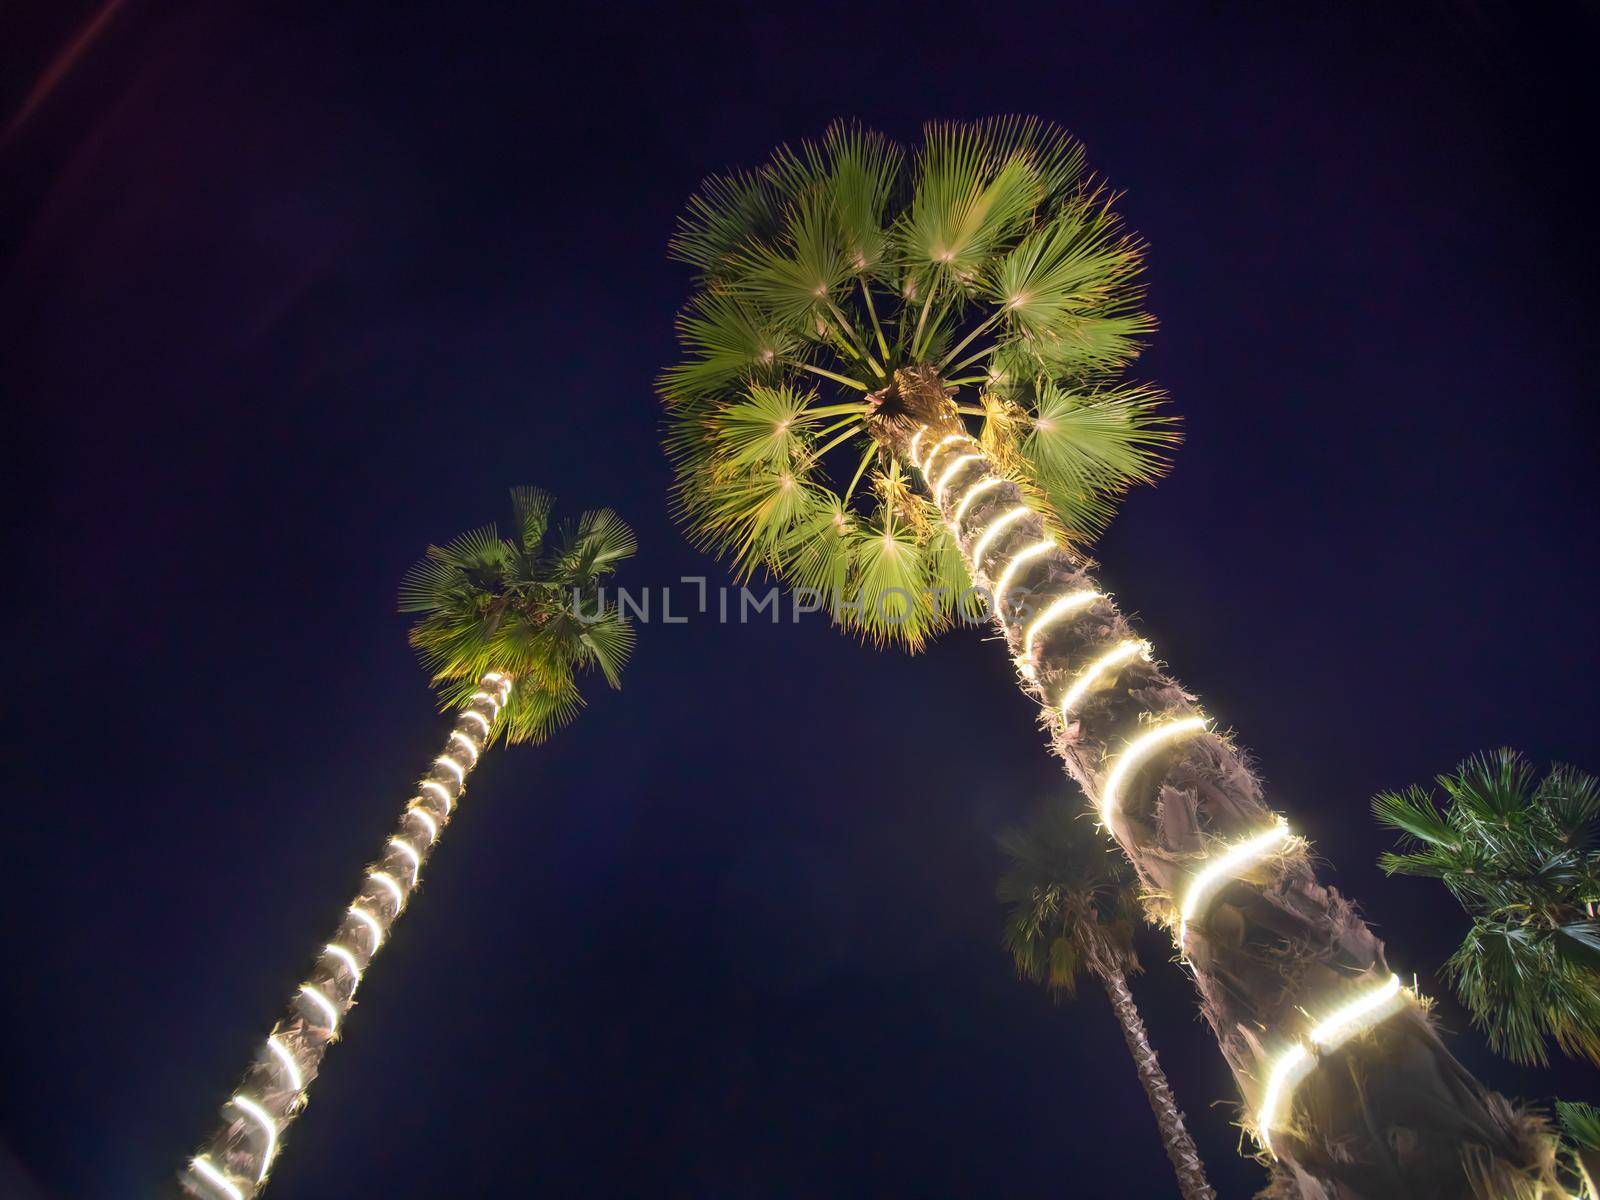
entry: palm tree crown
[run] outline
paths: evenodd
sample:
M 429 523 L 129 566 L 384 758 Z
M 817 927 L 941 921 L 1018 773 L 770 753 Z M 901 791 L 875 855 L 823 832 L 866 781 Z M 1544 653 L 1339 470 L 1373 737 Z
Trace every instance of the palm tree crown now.
M 780 149 L 763 168 L 709 179 L 689 205 L 673 244 L 674 255 L 697 268 L 696 286 L 678 324 L 684 357 L 659 380 L 669 415 L 668 448 L 677 468 L 679 513 L 698 541 L 731 558 L 742 575 L 764 566 L 789 583 L 835 600 L 834 619 L 875 640 L 895 640 L 914 648 L 950 622 L 969 576 L 933 501 L 916 493 L 902 464 L 872 437 L 868 419 L 893 404 L 897 371 L 930 368 L 947 387 L 978 389 L 959 411 L 980 419 L 983 448 L 1014 475 L 1063 536 L 1091 536 L 1108 521 L 1116 494 L 1159 473 L 1176 432 L 1155 389 L 1113 381 L 1154 323 L 1140 308 L 1141 244 L 1121 229 L 1107 190 L 1085 172 L 1081 147 L 1060 130 L 1032 119 L 1002 118 L 972 124 L 931 124 L 914 155 L 855 125 L 835 124 L 818 143 Z
M 1036 814 L 1026 826 L 1005 831 L 998 840 L 1010 863 L 996 890 L 1007 911 L 1003 940 L 1022 978 L 1044 985 L 1056 1000 L 1074 998 L 1081 972 L 1134 974 L 1140 969 L 1133 942 L 1138 916 L 1135 890 L 1120 859 L 1092 837 L 1065 805 L 1051 805 Z
M 637 549 L 632 532 L 611 509 L 591 510 L 551 531 L 552 496 L 538 488 L 512 489 L 513 529 L 506 537 L 492 525 L 463 533 L 443 547 L 434 546 L 407 572 L 400 589 L 400 611 L 420 613 L 409 635 L 446 709 L 467 703 L 487 671 L 503 672 L 517 681 L 494 732 L 511 743 L 537 743 L 571 719 L 584 702 L 574 677 L 581 667 L 597 667 L 614 688 L 634 642 L 633 628 L 616 606 L 598 603 L 599 583 Z
M 1600 926 L 1593 907 L 1600 895 L 1600 779 L 1559 764 L 1536 784 L 1532 766 L 1518 753 L 1504 749 L 1463 761 L 1454 774 L 1436 777 L 1445 797 L 1442 812 L 1430 791 L 1416 785 L 1402 793 L 1382 793 L 1372 803 L 1378 821 L 1400 832 L 1408 853 L 1385 853 L 1379 861 L 1385 872 L 1438 878 L 1472 917 L 1472 927 L 1445 967 L 1460 998 L 1497 1051 L 1520 1063 L 1546 1063 L 1546 1036 L 1552 1036 L 1564 1052 L 1600 1064 Z

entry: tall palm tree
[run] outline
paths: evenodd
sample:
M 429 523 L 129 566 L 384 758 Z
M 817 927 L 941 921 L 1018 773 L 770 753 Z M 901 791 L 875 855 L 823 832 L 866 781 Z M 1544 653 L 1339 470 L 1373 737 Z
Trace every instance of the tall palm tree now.
M 263 1043 L 222 1112 L 222 1121 L 179 1176 L 185 1192 L 208 1199 L 244 1200 L 261 1194 L 289 1123 L 300 1113 L 329 1046 L 342 1034 L 354 993 L 414 893 L 436 841 L 451 819 L 480 756 L 496 742 L 539 743 L 572 718 L 582 703 L 576 675 L 594 667 L 616 688 L 635 633 L 620 611 L 598 602 L 599 582 L 635 551 L 634 535 L 611 510 L 590 511 L 552 534 L 550 527 L 551 496 L 535 488 L 512 490 L 513 526 L 508 537 L 489 526 L 464 533 L 445 546 L 432 546 L 406 576 L 400 591 L 400 610 L 420 614 L 410 634 L 446 710 L 456 715 L 442 752 L 426 769 L 392 836 L 364 872 L 355 897 L 291 998 L 287 1012 Z
M 999 842 L 1010 863 L 996 890 L 1008 910 L 1002 939 L 1022 978 L 1044 985 L 1056 1001 L 1075 998 L 1079 976 L 1087 971 L 1104 987 L 1158 1126 L 1184 1200 L 1216 1200 L 1197 1150 L 1152 1047 L 1127 980 L 1141 969 L 1134 945 L 1137 909 L 1136 893 L 1125 869 L 1106 847 L 1093 840 L 1065 806 L 1052 805 L 1036 813 L 1026 826 L 1004 831 Z
M 1176 432 L 1155 389 L 1118 380 L 1153 323 L 1140 307 L 1141 244 L 1121 227 L 1106 189 L 1085 172 L 1080 146 L 1060 131 L 1031 119 L 930 125 L 912 157 L 876 133 L 838 124 L 819 143 L 781 149 L 760 169 L 710 179 L 690 202 L 672 247 L 697 273 L 680 325 L 683 358 L 661 376 L 679 517 L 697 542 L 728 558 L 741 578 L 759 569 L 830 598 L 835 622 L 868 638 L 916 648 L 946 626 L 987 608 L 1016 662 L 1021 688 L 1041 706 L 1055 749 L 1133 865 L 1158 917 L 1172 927 L 1262 1147 L 1306 1196 L 1462 1196 L 1469 1188 L 1464 1154 L 1509 1175 L 1543 1173 L 1545 1141 L 1458 1065 L 1386 962 L 1382 945 L 1348 902 L 1317 880 L 1309 856 L 1266 803 L 1244 756 L 1165 669 L 1094 579 L 1079 544 L 1104 524 L 1120 491 L 1157 475 Z
M 1438 878 L 1472 918 L 1471 928 L 1444 968 L 1459 998 L 1494 1050 L 1519 1063 L 1547 1065 L 1546 1037 L 1553 1038 L 1564 1053 L 1600 1065 L 1600 924 L 1593 907 L 1600 902 L 1600 778 L 1557 764 L 1538 782 L 1532 765 L 1516 751 L 1503 749 L 1464 760 L 1453 774 L 1435 778 L 1444 795 L 1442 812 L 1434 793 L 1420 786 L 1376 796 L 1372 807 L 1379 822 L 1399 832 L 1405 853 L 1384 853 L 1379 863 L 1387 873 Z

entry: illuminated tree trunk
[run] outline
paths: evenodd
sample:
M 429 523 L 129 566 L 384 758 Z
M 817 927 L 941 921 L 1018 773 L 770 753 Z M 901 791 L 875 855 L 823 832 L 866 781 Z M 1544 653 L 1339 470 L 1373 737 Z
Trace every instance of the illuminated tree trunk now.
M 1474 1178 L 1486 1181 L 1489 1195 L 1503 1195 L 1510 1177 L 1553 1186 L 1548 1142 L 1499 1096 L 1489 1093 L 1448 1053 L 1417 1002 L 1391 973 L 1381 943 L 1344 898 L 1318 882 L 1305 849 L 1266 805 L 1242 754 L 1160 666 L 1089 573 L 1090 562 L 1062 549 L 958 422 L 946 388 L 930 367 L 898 372 L 894 384 L 872 395 L 874 435 L 899 459 L 924 474 L 976 585 L 990 593 L 1024 691 L 1042 706 L 1053 747 L 1136 869 L 1158 918 L 1172 927 L 1199 991 L 1203 1010 L 1241 1091 L 1256 1138 L 1300 1196 L 1309 1198 L 1454 1200 L 1474 1195 Z
M 1121 971 L 1108 971 L 1101 977 L 1140 1081 L 1159 1126 L 1164 1147 L 1178 1179 L 1180 1193 L 1185 1200 L 1215 1200 L 1215 1193 L 1207 1182 L 1200 1157 L 1153 1049 L 1124 975 Z
M 452 814 L 512 687 L 509 677 L 491 672 L 483 677 L 481 688 L 459 712 L 442 754 L 434 760 L 376 862 L 366 872 L 356 897 L 290 1002 L 288 1012 L 262 1044 L 237 1089 L 224 1107 L 221 1124 L 180 1175 L 184 1192 L 210 1200 L 248 1200 L 262 1192 L 285 1129 L 304 1107 L 307 1092 L 329 1047 L 339 1037 L 359 983 L 417 885 L 423 865 Z

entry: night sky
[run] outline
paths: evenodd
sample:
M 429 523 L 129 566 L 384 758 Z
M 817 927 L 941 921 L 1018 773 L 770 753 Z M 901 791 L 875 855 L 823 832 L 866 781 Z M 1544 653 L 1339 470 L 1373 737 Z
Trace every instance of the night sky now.
M 1028 111 L 1074 129 L 1150 244 L 1150 304 L 1163 326 L 1135 372 L 1169 388 L 1188 429 L 1171 478 L 1131 497 L 1099 550 L 1105 578 L 1179 676 L 1255 755 L 1272 799 L 1316 844 L 1330 881 L 1360 901 L 1399 970 L 1437 997 L 1456 1052 L 1494 1086 L 1535 1101 L 1596 1092 L 1589 1069 L 1518 1070 L 1490 1056 L 1434 975 L 1466 921 L 1435 883 L 1382 878 L 1368 799 L 1500 743 L 1596 769 L 1596 531 L 1595 8 L 1477 4 L 1309 9 L 1297 17 L 1202 5 L 634 10 L 607 4 L 561 15 L 510 5 L 60 3 L 14 4 L 0 20 L 0 226 L 9 502 L 0 1012 L 0 1193 L 17 1199 L 142 1196 L 171 1180 L 280 1010 L 446 732 L 393 607 L 399 576 L 428 543 L 503 515 L 511 484 L 544 485 L 567 511 L 614 505 L 643 543 L 621 580 L 635 588 L 724 573 L 670 523 L 652 379 L 669 358 L 687 273 L 664 256 L 676 213 L 701 178 L 852 115 L 910 142 L 923 120 Z M 992 638 L 958 631 L 918 658 L 862 647 L 812 616 L 796 623 L 646 625 L 620 694 L 596 682 L 581 721 L 548 746 L 489 755 L 288 1140 L 270 1196 L 1171 1197 L 1175 1185 L 1103 995 L 1061 1008 L 1016 979 L 998 943 L 996 832 L 1042 801 L 1077 804 Z M 1237 1155 L 1237 1094 L 1167 943 L 1150 934 L 1135 992 L 1222 1196 L 1247 1197 L 1265 1173 Z

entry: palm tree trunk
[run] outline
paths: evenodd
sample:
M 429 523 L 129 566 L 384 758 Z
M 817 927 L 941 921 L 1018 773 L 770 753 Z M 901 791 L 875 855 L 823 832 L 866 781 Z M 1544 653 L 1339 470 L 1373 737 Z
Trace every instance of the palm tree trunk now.
M 1149 1043 L 1146 1031 L 1123 972 L 1109 969 L 1101 977 L 1145 1093 L 1160 1128 L 1163 1143 L 1178 1180 L 1181 1196 L 1186 1200 L 1215 1200 L 1216 1195 L 1206 1179 L 1202 1162 L 1155 1053 Z
M 421 869 L 464 790 L 466 780 L 487 745 L 492 727 L 510 693 L 511 678 L 492 671 L 483 677 L 480 689 L 459 712 L 443 751 L 419 782 L 418 792 L 405 809 L 397 831 L 364 876 L 360 890 L 290 1003 L 287 1015 L 261 1045 L 240 1086 L 222 1109 L 222 1122 L 179 1176 L 183 1191 L 206 1200 L 250 1200 L 262 1191 L 285 1129 L 304 1107 L 307 1089 L 318 1073 L 323 1057 L 341 1033 L 358 984 L 417 885 Z
M 1239 748 L 1203 719 L 1191 695 L 1151 660 L 1128 623 L 1090 575 L 1091 563 L 1055 545 L 1038 515 L 1011 514 L 1025 497 L 1009 479 L 963 499 L 976 483 L 1001 476 L 959 424 L 944 384 L 930 367 L 899 371 L 893 384 L 874 396 L 873 435 L 902 461 L 941 479 L 946 468 L 928 462 L 939 445 L 981 456 L 947 481 L 937 500 L 976 585 L 1000 594 L 994 619 L 1018 665 L 1020 686 L 1042 706 L 1054 749 L 1136 868 L 1157 916 L 1178 930 L 1183 903 L 1195 905 L 1180 948 L 1193 973 L 1204 1013 L 1241 1090 L 1258 1141 L 1306 1198 L 1451 1200 L 1472 1196 L 1475 1176 L 1552 1181 L 1548 1142 L 1502 1098 L 1489 1093 L 1449 1054 L 1414 998 L 1398 988 L 1379 941 L 1346 900 L 1318 881 L 1302 844 L 1273 835 L 1277 822 Z M 1261 850 L 1238 861 L 1219 860 L 1222 851 L 1256 837 Z M 1066 595 L 1081 602 L 1050 608 Z

